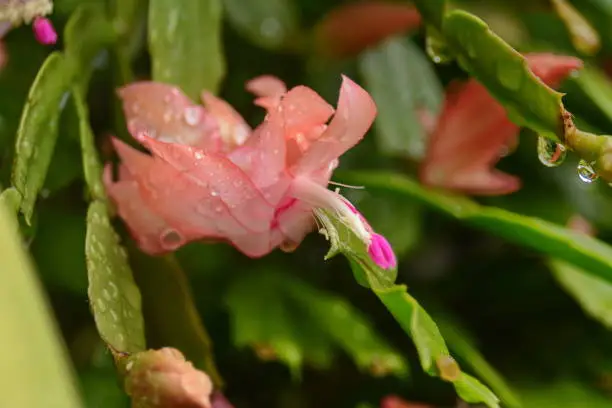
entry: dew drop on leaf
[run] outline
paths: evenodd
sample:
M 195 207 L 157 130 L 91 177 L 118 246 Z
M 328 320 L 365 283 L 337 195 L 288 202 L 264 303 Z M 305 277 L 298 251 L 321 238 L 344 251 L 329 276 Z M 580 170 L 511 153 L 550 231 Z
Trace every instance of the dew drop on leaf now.
M 597 173 L 594 170 L 585 160 L 580 160 L 580 161 L 577 167 L 578 177 L 579 175 L 580 180 L 586 183 L 591 183 L 597 179 L 598 177 Z
M 567 151 L 565 147 L 561 144 L 555 142 L 545 137 L 540 136 L 538 137 L 537 148 L 538 158 L 542 164 L 548 167 L 556 167 L 563 163 L 567 155 Z
M 434 63 L 439 64 L 444 64 L 449 62 L 452 60 L 452 56 L 446 44 L 440 37 L 440 35 L 431 28 L 428 28 L 427 33 L 425 45 L 426 47 L 426 51 L 428 55 Z

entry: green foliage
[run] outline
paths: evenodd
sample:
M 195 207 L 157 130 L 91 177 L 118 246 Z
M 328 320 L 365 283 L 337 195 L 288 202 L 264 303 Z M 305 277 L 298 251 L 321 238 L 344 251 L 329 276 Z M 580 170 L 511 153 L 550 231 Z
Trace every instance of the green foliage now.
M 299 377 L 304 363 L 323 369 L 329 369 L 332 364 L 335 349 L 340 349 L 349 355 L 359 368 L 376 376 L 393 374 L 403 376 L 407 374 L 407 364 L 402 356 L 376 334 L 375 329 L 361 313 L 340 297 L 316 289 L 286 273 L 268 271 L 250 275 L 237 280 L 228 290 L 227 303 L 232 315 L 232 331 L 235 344 L 240 347 L 251 346 L 262 359 L 277 359 L 288 365 L 294 377 Z
M 197 100 L 203 89 L 213 92 L 217 91 L 224 76 L 225 66 L 220 35 L 222 13 L 221 0 L 189 0 L 181 3 L 181 7 L 176 7 L 175 0 L 149 0 L 149 24 L 148 29 L 149 49 L 152 60 L 152 76 L 154 80 L 174 84 L 180 87 L 192 99 Z

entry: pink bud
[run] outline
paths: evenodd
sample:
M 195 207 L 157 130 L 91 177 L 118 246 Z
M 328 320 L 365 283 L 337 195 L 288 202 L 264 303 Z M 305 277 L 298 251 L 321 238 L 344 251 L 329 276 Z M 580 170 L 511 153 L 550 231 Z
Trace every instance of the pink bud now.
M 371 237 L 371 241 L 368 247 L 368 253 L 373 261 L 379 266 L 384 269 L 388 269 L 395 268 L 397 264 L 397 260 L 395 255 L 391 246 L 384 236 L 376 233 L 372 233 Z
M 37 17 L 33 23 L 33 28 L 35 37 L 37 41 L 44 45 L 49 45 L 57 43 L 58 36 L 50 20 L 46 18 L 42 17 Z

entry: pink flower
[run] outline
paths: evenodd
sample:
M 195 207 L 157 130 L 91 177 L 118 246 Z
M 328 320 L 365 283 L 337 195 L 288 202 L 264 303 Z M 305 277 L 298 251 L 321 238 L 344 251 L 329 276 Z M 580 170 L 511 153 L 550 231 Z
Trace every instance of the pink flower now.
M 112 181 L 111 168 L 107 165 L 105 181 L 109 194 L 142 250 L 152 254 L 172 251 L 190 241 L 212 239 L 227 241 L 248 256 L 260 257 L 279 247 L 293 250 L 314 227 L 313 209 L 331 209 L 360 237 L 378 264 L 385 268 L 396 266 L 395 256 L 385 239 L 375 233 L 359 213 L 340 195 L 326 188 L 341 155 L 360 141 L 371 125 L 376 114 L 376 107 L 368 93 L 348 78 L 343 77 L 337 112 L 309 87 L 297 86 L 288 91 L 277 78 L 259 77 L 246 86 L 258 95 L 257 103 L 267 109 L 266 119 L 253 131 L 226 102 L 206 93 L 202 95 L 207 107 L 195 105 L 175 87 L 159 83 L 143 82 L 130 85 L 120 90 L 130 132 L 152 155 L 143 153 L 118 140 L 113 142 L 121 160 L 117 182 Z
M 51 22 L 48 18 L 40 17 L 36 17 L 32 25 L 35 37 L 37 41 L 44 45 L 49 45 L 57 43 L 58 36 Z
M 331 11 L 318 25 L 316 31 L 317 45 L 323 53 L 337 57 L 344 57 L 359 53 L 368 47 L 372 46 L 390 36 L 418 28 L 421 22 L 421 17 L 417 10 L 411 5 L 388 1 L 364 1 L 342 5 Z
M 420 170 L 421 181 L 427 185 L 471 194 L 486 195 L 508 194 L 520 189 L 520 179 L 493 169 L 500 157 L 500 152 L 508 145 L 516 144 L 520 128 L 510 121 L 504 109 L 488 92 L 482 85 L 472 78 L 458 90 L 448 90 L 444 107 L 429 141 L 428 151 Z M 526 58 L 533 73 L 549 86 L 557 87 L 564 78 L 572 72 L 582 67 L 582 62 L 578 58 L 549 54 L 528 54 Z

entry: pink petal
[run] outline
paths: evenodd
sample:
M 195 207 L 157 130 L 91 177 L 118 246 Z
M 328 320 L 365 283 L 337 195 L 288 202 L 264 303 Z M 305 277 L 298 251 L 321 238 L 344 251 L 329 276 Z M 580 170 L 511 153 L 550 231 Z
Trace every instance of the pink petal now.
M 136 241 L 139 247 L 145 252 L 151 254 L 160 254 L 167 250 L 162 246 L 160 236 L 170 228 L 165 220 L 148 208 L 140 194 L 138 184 L 133 181 L 120 181 L 116 183 L 112 181 L 111 170 L 110 166 L 106 166 L 104 174 L 104 183 L 109 196 L 116 206 L 119 214 L 126 224 L 131 234 Z
M 339 6 L 326 16 L 316 29 L 316 35 L 318 45 L 322 52 L 337 57 L 343 57 L 355 54 L 393 35 L 418 28 L 421 22 L 421 17 L 414 7 L 408 4 L 402 4 L 386 1 L 362 1 Z
M 252 131 L 248 124 L 244 120 L 240 114 L 229 104 L 225 101 L 208 92 L 203 92 L 201 96 L 207 110 L 216 120 L 218 124 L 221 137 L 228 148 L 230 149 L 243 144 L 249 137 Z
M 34 32 L 35 37 L 38 42 L 44 45 L 51 45 L 57 43 L 58 36 L 51 22 L 48 18 L 40 17 L 36 17 L 32 25 Z
M 368 253 L 375 264 L 384 269 L 391 269 L 397 267 L 397 259 L 391 246 L 385 237 L 376 233 L 372 233 L 371 241 L 368 247 Z
M 138 82 L 119 89 L 118 93 L 123 102 L 123 108 L 126 118 L 129 131 L 134 135 L 144 132 L 161 141 L 187 145 L 217 152 L 221 146 L 216 121 L 200 106 L 195 104 L 176 87 L 162 83 L 150 82 Z
M 547 53 L 533 53 L 524 55 L 525 56 L 531 70 L 545 83 L 549 86 L 554 88 L 558 87 L 563 80 L 573 72 L 583 68 L 583 62 L 579 59 L 574 57 L 558 55 Z
M 182 178 L 190 180 L 200 191 L 201 200 L 212 201 L 220 200 L 229 210 L 235 219 L 249 230 L 253 232 L 261 232 L 268 229 L 273 216 L 273 208 L 268 203 L 258 189 L 242 170 L 225 157 L 213 154 L 207 154 L 198 149 L 183 145 L 164 143 L 140 133 L 138 139 L 157 156 L 171 166 L 183 176 Z
M 334 108 L 330 105 L 313 90 L 304 86 L 298 86 L 291 89 L 284 97 L 280 105 L 279 114 L 283 115 L 285 130 L 288 134 L 285 137 L 292 137 L 297 133 L 307 133 L 313 128 L 320 126 L 326 123 L 334 112 Z
M 370 127 L 376 115 L 376 106 L 373 100 L 366 91 L 346 76 L 342 76 L 343 79 L 336 113 L 326 130 L 317 140 L 313 142 L 293 170 L 294 174 L 301 174 L 308 173 L 327 166 L 349 149 L 356 145 L 364 136 Z
M 231 242 L 239 251 L 252 258 L 258 258 L 268 254 L 282 243 L 284 238 L 279 230 L 271 230 L 260 233 L 244 235 L 235 235 L 230 238 Z
M 259 97 L 277 97 L 282 95 L 286 93 L 287 89 L 285 83 L 278 78 L 270 75 L 263 75 L 258 77 L 254 78 L 247 82 L 246 89 L 250 92 Z

